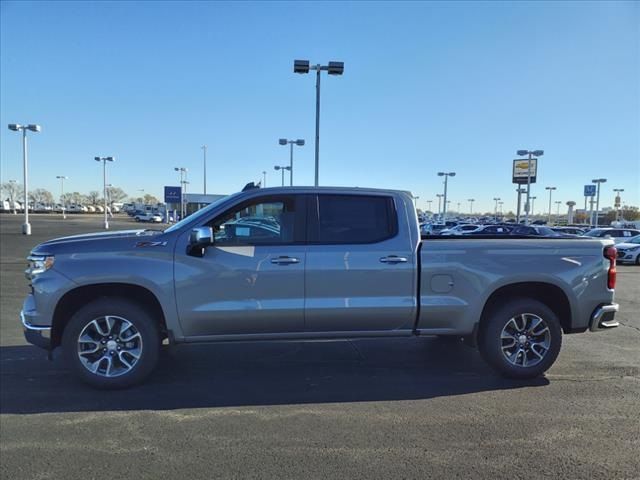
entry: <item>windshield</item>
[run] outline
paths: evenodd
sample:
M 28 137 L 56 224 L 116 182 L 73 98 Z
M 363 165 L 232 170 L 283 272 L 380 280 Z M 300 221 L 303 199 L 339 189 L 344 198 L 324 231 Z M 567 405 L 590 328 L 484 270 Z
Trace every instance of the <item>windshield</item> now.
M 601 236 L 601 234 L 602 230 L 598 229 L 593 229 L 583 234 L 584 236 L 597 237 Z
M 538 232 L 543 235 L 548 236 L 559 236 L 559 234 L 548 227 L 537 227 Z
M 215 201 L 206 207 L 184 218 L 180 221 L 165 230 L 165 233 L 169 233 L 181 229 L 185 225 L 201 217 L 205 216 L 212 210 L 216 208 L 221 204 L 227 201 L 231 198 L 241 194 L 241 192 L 227 196 L 223 197 Z

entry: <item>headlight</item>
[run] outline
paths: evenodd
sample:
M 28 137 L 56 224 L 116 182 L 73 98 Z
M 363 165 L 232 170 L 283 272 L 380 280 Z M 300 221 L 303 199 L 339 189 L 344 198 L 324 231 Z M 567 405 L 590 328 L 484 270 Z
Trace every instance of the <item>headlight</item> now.
M 29 279 L 34 276 L 42 273 L 51 268 L 54 264 L 55 256 L 32 255 L 27 258 L 28 262 L 28 267 L 25 271 L 25 275 Z
M 630 252 L 634 252 L 638 250 L 639 248 L 640 250 L 640 244 L 639 246 L 628 248 L 623 251 Z

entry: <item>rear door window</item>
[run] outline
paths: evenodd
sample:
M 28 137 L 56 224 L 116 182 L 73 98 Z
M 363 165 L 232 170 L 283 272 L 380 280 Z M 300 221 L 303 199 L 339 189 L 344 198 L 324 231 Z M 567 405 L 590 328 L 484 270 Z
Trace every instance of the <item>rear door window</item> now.
M 312 242 L 326 244 L 359 244 L 380 242 L 396 235 L 398 227 L 393 198 L 388 196 L 344 195 L 327 195 L 317 196 L 317 220 L 311 229 L 310 238 Z

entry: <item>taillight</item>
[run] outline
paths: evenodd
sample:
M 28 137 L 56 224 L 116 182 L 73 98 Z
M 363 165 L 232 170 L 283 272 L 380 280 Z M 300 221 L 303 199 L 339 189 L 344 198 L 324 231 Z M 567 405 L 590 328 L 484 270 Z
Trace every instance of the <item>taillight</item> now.
M 607 285 L 609 289 L 615 289 L 616 279 L 616 266 L 617 250 L 615 246 L 609 246 L 604 248 L 604 257 L 609 259 L 610 264 L 608 272 L 608 280 Z

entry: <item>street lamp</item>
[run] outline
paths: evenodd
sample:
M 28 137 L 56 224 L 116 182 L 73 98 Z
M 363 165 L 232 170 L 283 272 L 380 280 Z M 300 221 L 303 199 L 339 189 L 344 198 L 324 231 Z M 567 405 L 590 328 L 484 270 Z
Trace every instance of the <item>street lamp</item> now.
M 66 219 L 65 198 L 64 200 L 64 180 L 69 178 L 66 176 L 57 176 L 55 177 L 61 181 L 61 193 L 62 213 L 63 219 Z
M 447 186 L 448 182 L 447 181 L 449 177 L 453 177 L 457 174 L 454 172 L 438 172 L 438 176 L 443 176 L 445 177 L 444 182 L 444 207 L 442 215 L 443 215 L 443 218 L 446 218 L 447 198 Z
M 470 215 L 473 215 L 473 204 L 475 200 L 476 199 L 471 198 L 467 200 L 470 204 Z
M 621 204 L 620 193 L 624 192 L 624 189 L 613 189 L 613 191 L 617 194 L 614 200 L 614 206 L 616 210 L 616 221 L 619 221 L 620 213 L 620 208 Z
M 438 214 L 440 217 L 441 213 L 441 199 L 445 196 L 442 194 L 436 194 L 436 195 L 438 198 Z
M 553 202 L 557 205 L 556 218 L 556 226 L 559 222 L 559 214 L 560 216 L 559 209 L 560 211 L 560 206 L 562 203 L 562 201 L 557 201 Z
M 554 187 L 545 187 L 545 189 L 549 191 L 549 201 L 548 220 L 548 224 L 551 224 L 551 212 L 552 196 L 552 192 L 558 188 Z
M 598 226 L 599 212 L 599 207 L 600 187 L 601 183 L 606 183 L 607 179 L 603 178 L 598 178 L 600 179 L 593 179 L 592 182 L 593 183 L 597 184 L 597 192 L 596 197 L 597 195 L 596 203 L 595 224 L 595 228 L 599 227 Z
M 279 144 L 285 146 L 288 144 L 290 145 L 290 186 L 294 185 L 293 184 L 293 145 L 301 146 L 305 146 L 305 140 L 303 139 L 292 140 L 281 138 L 279 140 Z
M 497 222 L 497 216 L 498 206 L 498 202 L 502 199 L 499 197 L 494 197 L 493 200 L 495 201 L 494 216 L 495 221 Z
M 427 200 L 428 208 L 429 211 L 431 211 L 431 205 L 433 201 L 431 200 Z
M 417 200 L 421 197 L 417 196 L 412 196 L 412 197 L 414 201 L 414 205 L 417 211 Z
M 282 185 L 284 188 L 284 174 L 285 170 L 289 170 L 292 168 L 289 166 L 274 166 L 274 170 L 279 171 L 277 170 L 281 170 L 282 172 Z
M 186 176 L 188 169 L 184 167 L 174 167 L 174 170 L 180 173 L 181 196 L 180 201 L 180 211 L 181 219 L 184 218 L 185 211 L 184 198 L 185 191 L 186 187 Z
M 319 186 L 319 135 L 320 113 L 320 85 L 321 71 L 324 70 L 330 75 L 342 75 L 344 71 L 344 63 L 334 61 L 328 62 L 328 65 L 323 66 L 319 64 L 313 65 L 312 66 L 308 60 L 294 60 L 294 73 L 305 74 L 309 73 L 310 70 L 316 70 L 316 119 L 315 142 L 315 186 Z
M 41 126 L 34 124 L 25 125 L 15 124 L 8 124 L 8 128 L 13 131 L 22 131 L 23 159 L 24 201 L 24 223 L 22 226 L 22 233 L 26 235 L 31 235 L 31 226 L 29 222 L 28 209 L 29 211 L 28 196 L 28 164 L 27 141 L 26 133 L 28 129 L 33 132 L 41 132 Z
M 263 182 L 262 187 L 265 188 L 266 188 L 267 184 L 266 180 L 266 176 L 267 172 L 265 171 L 262 172 L 263 178 Z
M 207 185 L 207 145 L 206 145 L 201 146 L 201 147 L 203 151 L 203 157 L 204 175 L 204 179 L 203 192 L 205 196 L 207 192 L 206 183 Z
M 503 201 L 499 201 L 501 202 L 498 202 L 498 204 L 500 208 L 500 213 L 503 217 L 503 206 L 504 202 Z
M 535 215 L 534 214 L 534 202 L 536 198 L 537 200 L 537 196 L 532 196 L 530 197 L 531 203 L 531 216 Z
M 528 155 L 527 187 L 526 192 L 527 193 L 525 207 L 525 224 L 528 225 L 529 224 L 530 200 L 531 174 L 531 164 L 534 156 L 539 157 L 544 155 L 544 150 L 535 150 L 531 151 L 527 150 L 518 150 L 516 155 L 523 156 Z M 520 192 L 518 195 L 520 196 Z
M 106 167 L 106 162 L 114 162 L 115 158 L 111 156 L 107 157 L 101 157 L 98 156 L 93 159 L 98 162 L 103 162 L 103 186 L 104 208 L 104 228 L 107 229 L 109 228 L 107 212 L 107 198 Z

